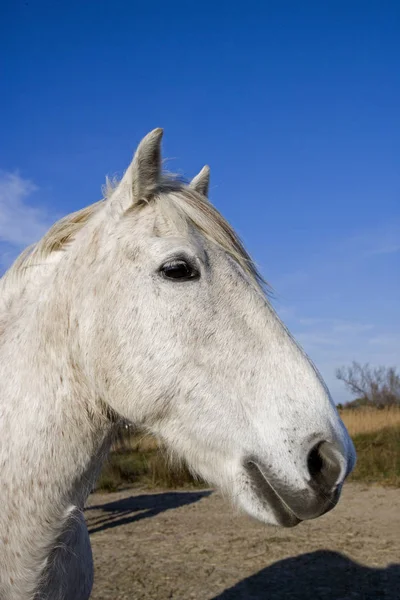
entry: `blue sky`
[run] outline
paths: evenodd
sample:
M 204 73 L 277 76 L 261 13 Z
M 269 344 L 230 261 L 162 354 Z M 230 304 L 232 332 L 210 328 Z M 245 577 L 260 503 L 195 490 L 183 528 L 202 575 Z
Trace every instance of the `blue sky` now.
M 0 266 L 3 272 L 23 247 L 39 238 L 56 218 L 98 200 L 104 176 L 123 173 L 140 138 L 156 126 L 165 128 L 164 151 L 169 169 L 191 177 L 207 162 L 212 168 L 211 199 L 237 230 L 276 292 L 275 307 L 324 375 L 336 401 L 349 399 L 342 385 L 334 379 L 335 368 L 352 360 L 398 366 L 400 353 L 400 264 L 400 5 L 396 1 L 258 2 L 190 2 L 82 1 L 5 0 L 0 7 L 0 50 L 2 58 L 0 89 Z

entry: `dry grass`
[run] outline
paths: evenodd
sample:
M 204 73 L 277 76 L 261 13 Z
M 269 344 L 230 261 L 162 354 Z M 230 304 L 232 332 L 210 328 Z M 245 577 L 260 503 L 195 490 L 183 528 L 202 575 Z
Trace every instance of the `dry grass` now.
M 376 432 L 390 427 L 400 427 L 400 408 L 391 407 L 382 409 L 372 408 L 367 408 L 345 409 L 341 410 L 340 414 L 351 436 L 356 436 L 359 434 Z
M 367 407 L 353 409 L 345 409 L 341 411 L 341 416 L 353 440 L 357 453 L 357 465 L 350 479 L 361 481 L 372 484 L 377 483 L 383 485 L 400 486 L 400 408 L 386 408 L 380 409 Z
M 362 481 L 366 483 L 400 487 L 400 427 L 389 427 L 376 432 L 364 433 L 360 433 L 353 438 L 357 452 L 357 462 L 356 467 L 350 478 L 354 480 Z
M 141 452 L 143 453 L 156 451 L 159 446 L 157 440 L 152 436 L 148 434 L 139 432 L 135 433 L 131 433 L 128 431 L 123 431 L 115 441 L 112 448 L 113 451 L 126 451 Z
M 168 454 L 152 436 L 137 434 L 124 434 L 114 444 L 109 458 L 104 466 L 96 486 L 97 490 L 115 491 L 124 487 L 137 485 L 149 487 L 159 487 L 175 489 L 185 487 L 205 487 L 205 483 L 192 475 L 184 463 L 172 461 Z

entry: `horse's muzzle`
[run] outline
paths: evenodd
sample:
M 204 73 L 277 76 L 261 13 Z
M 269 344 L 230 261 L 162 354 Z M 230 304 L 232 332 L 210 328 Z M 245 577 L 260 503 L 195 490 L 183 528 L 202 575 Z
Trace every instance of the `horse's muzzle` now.
M 307 457 L 308 478 L 304 482 L 302 489 L 294 489 L 288 484 L 283 482 L 267 469 L 262 462 L 253 457 L 245 460 L 243 464 L 252 486 L 253 491 L 261 502 L 268 505 L 280 526 L 291 527 L 302 521 L 319 517 L 335 507 L 340 497 L 343 481 L 348 471 L 343 457 L 334 444 L 327 442 L 320 442 L 311 448 Z

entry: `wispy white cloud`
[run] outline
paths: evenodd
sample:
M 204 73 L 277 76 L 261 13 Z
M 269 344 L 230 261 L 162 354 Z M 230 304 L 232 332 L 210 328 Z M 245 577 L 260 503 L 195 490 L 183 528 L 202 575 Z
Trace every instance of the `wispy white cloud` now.
M 400 253 L 400 220 L 395 218 L 390 222 L 381 223 L 372 228 L 366 228 L 358 230 L 339 239 L 333 239 L 325 240 L 317 249 L 313 248 L 306 253 L 294 254 L 292 263 L 294 267 L 292 271 L 283 272 L 278 275 L 272 283 L 278 297 L 282 295 L 287 298 L 293 297 L 293 291 L 314 289 L 324 281 L 324 285 L 328 278 L 337 282 L 337 290 L 330 286 L 329 295 L 333 300 L 333 293 L 339 300 L 341 281 L 348 276 L 355 281 L 360 270 L 369 268 L 371 263 L 374 262 L 374 268 L 379 269 L 378 264 L 384 265 L 388 261 L 393 260 L 393 255 Z
M 343 322 L 337 321 L 332 324 L 332 331 L 335 333 L 345 333 L 353 335 L 372 330 L 375 327 L 371 324 L 365 323 L 359 323 Z
M 27 199 L 38 189 L 36 185 L 29 180 L 23 178 L 17 173 L 0 172 L 0 240 L 9 244 L 16 246 L 26 246 L 40 239 L 51 224 L 52 220 L 45 209 L 34 207 L 27 203 Z
M 373 324 L 359 323 L 351 322 L 340 319 L 334 318 L 299 318 L 298 321 L 299 324 L 304 326 L 327 327 L 332 330 L 333 333 L 345 333 L 345 332 L 349 333 L 354 334 L 373 329 Z
M 399 362 L 400 350 L 400 332 L 382 331 L 380 326 L 367 322 L 346 320 L 337 318 L 311 317 L 303 317 L 294 306 L 283 307 L 282 313 L 278 308 L 278 313 L 288 325 L 294 336 L 317 366 L 328 386 L 335 401 L 340 402 L 349 401 L 351 397 L 341 382 L 336 379 L 335 370 L 342 365 L 350 364 L 354 360 L 363 363 L 368 362 L 374 365 L 397 366 Z
M 29 203 L 29 199 L 39 188 L 31 181 L 22 177 L 17 173 L 0 171 L 0 263 L 2 267 L 7 267 L 15 258 L 23 248 L 39 240 L 48 229 L 54 220 L 45 208 L 40 208 Z
M 349 394 L 335 376 L 336 368 L 355 360 L 361 363 L 369 362 L 373 365 L 400 366 L 400 324 L 398 320 L 398 305 L 400 298 L 400 288 L 397 273 L 398 252 L 400 252 L 400 219 L 394 218 L 389 222 L 377 222 L 375 226 L 357 230 L 339 237 L 329 236 L 318 245 L 305 243 L 300 252 L 292 257 L 293 271 L 281 274 L 273 281 L 279 312 L 291 331 L 320 370 L 336 401 L 341 402 L 351 399 Z
M 351 251 L 356 258 L 365 259 L 375 256 L 390 254 L 400 252 L 400 223 L 398 219 L 394 219 L 393 222 L 377 224 L 374 228 L 366 229 L 351 236 L 340 244 L 345 251 Z
M 371 249 L 370 254 L 370 255 L 391 254 L 395 253 L 400 252 L 400 244 L 397 244 L 393 242 L 394 243 L 387 243 L 375 248 L 376 249 Z
M 397 356 L 400 357 L 400 335 L 390 334 L 384 335 L 378 335 L 369 339 L 369 344 L 372 346 L 388 348 L 393 349 L 394 352 L 396 352 Z

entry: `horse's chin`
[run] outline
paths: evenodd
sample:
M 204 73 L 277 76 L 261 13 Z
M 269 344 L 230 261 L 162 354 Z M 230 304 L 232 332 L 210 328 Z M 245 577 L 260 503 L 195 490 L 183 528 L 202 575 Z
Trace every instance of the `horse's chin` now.
M 277 493 L 272 486 L 262 474 L 256 464 L 250 462 L 246 467 L 244 478 L 245 485 L 242 484 L 241 489 L 236 496 L 236 501 L 242 510 L 254 518 L 266 524 L 280 527 L 289 528 L 294 527 L 299 524 L 302 520 L 298 518 Z
M 275 526 L 289 528 L 296 526 L 303 520 L 295 515 L 274 489 L 255 462 L 251 461 L 229 462 L 219 462 L 214 457 L 202 465 L 196 464 L 193 468 L 203 479 L 221 490 L 233 503 L 239 509 L 262 523 Z
M 275 526 L 286 528 L 291 528 L 297 526 L 301 521 L 288 509 L 282 504 L 278 509 L 276 505 L 268 505 L 265 501 L 261 501 L 255 494 L 246 492 L 241 494 L 237 499 L 239 505 L 248 515 L 265 524 Z

